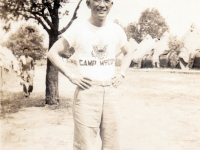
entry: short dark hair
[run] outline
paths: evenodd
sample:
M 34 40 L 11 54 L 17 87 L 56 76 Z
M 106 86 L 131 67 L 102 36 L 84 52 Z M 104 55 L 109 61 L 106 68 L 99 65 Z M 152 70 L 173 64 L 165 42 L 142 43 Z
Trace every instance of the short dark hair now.
M 27 47 L 26 46 L 23 50 L 23 53 L 27 48 L 29 51 L 29 48 Z

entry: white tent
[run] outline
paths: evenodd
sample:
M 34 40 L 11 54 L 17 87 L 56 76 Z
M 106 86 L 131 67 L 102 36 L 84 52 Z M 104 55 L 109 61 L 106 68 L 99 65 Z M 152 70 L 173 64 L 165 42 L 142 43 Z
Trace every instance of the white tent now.
M 169 50 L 168 41 L 170 36 L 169 32 L 165 32 L 160 39 L 161 40 L 158 40 L 154 50 L 153 59 L 153 64 L 158 63 L 159 63 L 159 57 L 165 50 Z
M 184 37 L 182 38 L 184 42 L 184 47 L 190 52 L 195 52 L 197 47 L 200 45 L 200 31 L 196 26 L 195 24 L 192 24 L 190 28 L 186 33 Z
M 195 49 L 198 51 L 200 51 L 200 45 Z
M 132 49 L 133 47 L 133 52 L 135 52 L 139 44 L 132 38 L 130 38 L 129 40 L 129 44 L 130 42 Z
M 154 39 L 151 39 L 153 38 L 149 35 L 147 35 L 143 40 L 137 47 L 137 49 L 133 54 L 132 59 L 135 60 L 141 59 L 144 55 L 149 53 L 154 47 L 156 43 Z
M 4 47 L 0 46 L 0 57 L 3 64 L 3 67 L 9 70 L 11 70 L 11 66 L 13 62 L 13 67 L 15 68 L 13 68 L 16 72 L 18 68 L 19 68 L 17 59 L 15 57 L 12 52 L 13 51 L 11 51 L 8 49 Z
M 200 31 L 196 26 L 195 24 L 192 24 L 190 28 L 182 38 L 182 39 L 184 43 L 184 48 L 182 48 L 181 53 L 179 55 L 180 58 L 184 58 L 182 59 L 187 63 L 188 63 L 190 55 L 193 53 L 193 54 L 195 53 L 197 49 L 200 44 Z

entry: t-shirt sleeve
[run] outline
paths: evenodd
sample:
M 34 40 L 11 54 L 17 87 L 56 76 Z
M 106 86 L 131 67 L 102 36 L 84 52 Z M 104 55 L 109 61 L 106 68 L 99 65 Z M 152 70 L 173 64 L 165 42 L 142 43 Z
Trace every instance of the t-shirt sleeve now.
M 77 33 L 78 29 L 76 28 L 78 27 L 76 23 L 72 23 L 71 25 L 62 35 L 68 42 L 70 47 L 75 47 L 76 43 Z
M 118 44 L 119 48 L 122 48 L 127 42 L 127 37 L 123 29 L 119 26 L 119 37 L 118 35 L 119 39 L 119 43 Z

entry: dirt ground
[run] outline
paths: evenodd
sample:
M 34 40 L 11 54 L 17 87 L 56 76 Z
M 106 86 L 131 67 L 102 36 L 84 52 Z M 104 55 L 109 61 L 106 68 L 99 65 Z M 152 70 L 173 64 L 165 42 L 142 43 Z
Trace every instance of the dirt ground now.
M 130 68 L 122 85 L 117 89 L 116 98 L 120 98 L 121 112 L 121 126 L 122 130 L 121 135 L 121 140 L 122 150 L 200 150 L 200 99 L 199 84 L 200 86 L 199 74 L 170 73 L 169 71 L 136 70 Z M 45 91 L 45 75 L 46 68 L 43 66 L 37 66 L 34 81 L 34 91 L 29 99 L 16 99 L 8 103 L 11 105 L 4 105 L 4 113 L 1 117 L 1 143 L 0 150 L 72 150 L 73 138 L 73 122 L 70 105 L 72 101 L 73 93 L 75 86 L 70 83 L 64 76 L 60 74 L 59 79 L 59 89 L 62 106 L 57 108 L 44 105 Z M 11 91 L 19 94 L 22 91 L 20 85 L 15 87 L 11 86 Z M 100 150 L 100 146 L 101 142 L 98 136 L 95 150 Z M 76 72 L 76 68 L 72 65 L 70 68 Z M 11 110 L 17 108 L 14 112 Z

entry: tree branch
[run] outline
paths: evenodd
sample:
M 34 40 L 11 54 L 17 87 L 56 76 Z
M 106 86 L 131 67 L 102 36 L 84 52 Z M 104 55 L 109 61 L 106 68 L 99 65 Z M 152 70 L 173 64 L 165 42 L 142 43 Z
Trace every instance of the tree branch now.
M 35 18 L 33 16 L 33 19 L 36 19 L 44 28 L 49 34 L 50 30 L 45 24 L 39 16 L 38 18 L 36 14 L 35 16 L 34 14 Z
M 52 0 L 52 3 L 48 2 L 46 2 L 43 0 L 42 1 L 43 5 L 45 5 L 45 9 L 46 7 L 48 11 L 51 18 L 52 18 L 52 14 L 53 8 L 52 10 L 51 6 L 53 2 Z M 41 13 L 44 13 L 44 9 L 43 12 Z
M 56 30 L 54 26 L 50 20 L 45 16 L 43 17 L 44 19 L 48 24 L 51 28 L 51 30 L 52 28 L 55 32 Z
M 33 13 L 32 11 L 32 13 L 34 16 L 37 15 L 41 16 L 51 28 L 51 30 L 52 28 L 55 32 L 56 30 L 54 26 L 50 20 L 45 16 L 39 13 Z
M 67 26 L 62 29 L 59 31 L 59 35 L 66 31 L 73 22 L 77 17 L 77 12 L 79 8 L 80 4 L 82 1 L 83 0 L 80 0 L 77 6 L 71 19 Z
M 36 14 L 32 14 L 30 12 L 27 13 L 30 13 L 31 15 L 30 15 L 23 14 L 23 10 L 22 12 L 17 12 L 19 16 L 20 14 L 22 16 L 26 19 L 33 19 L 38 21 L 49 34 L 50 29 L 45 25 L 45 24 L 40 17 L 39 18 Z M 34 16 L 30 16 L 32 15 L 33 15 Z

